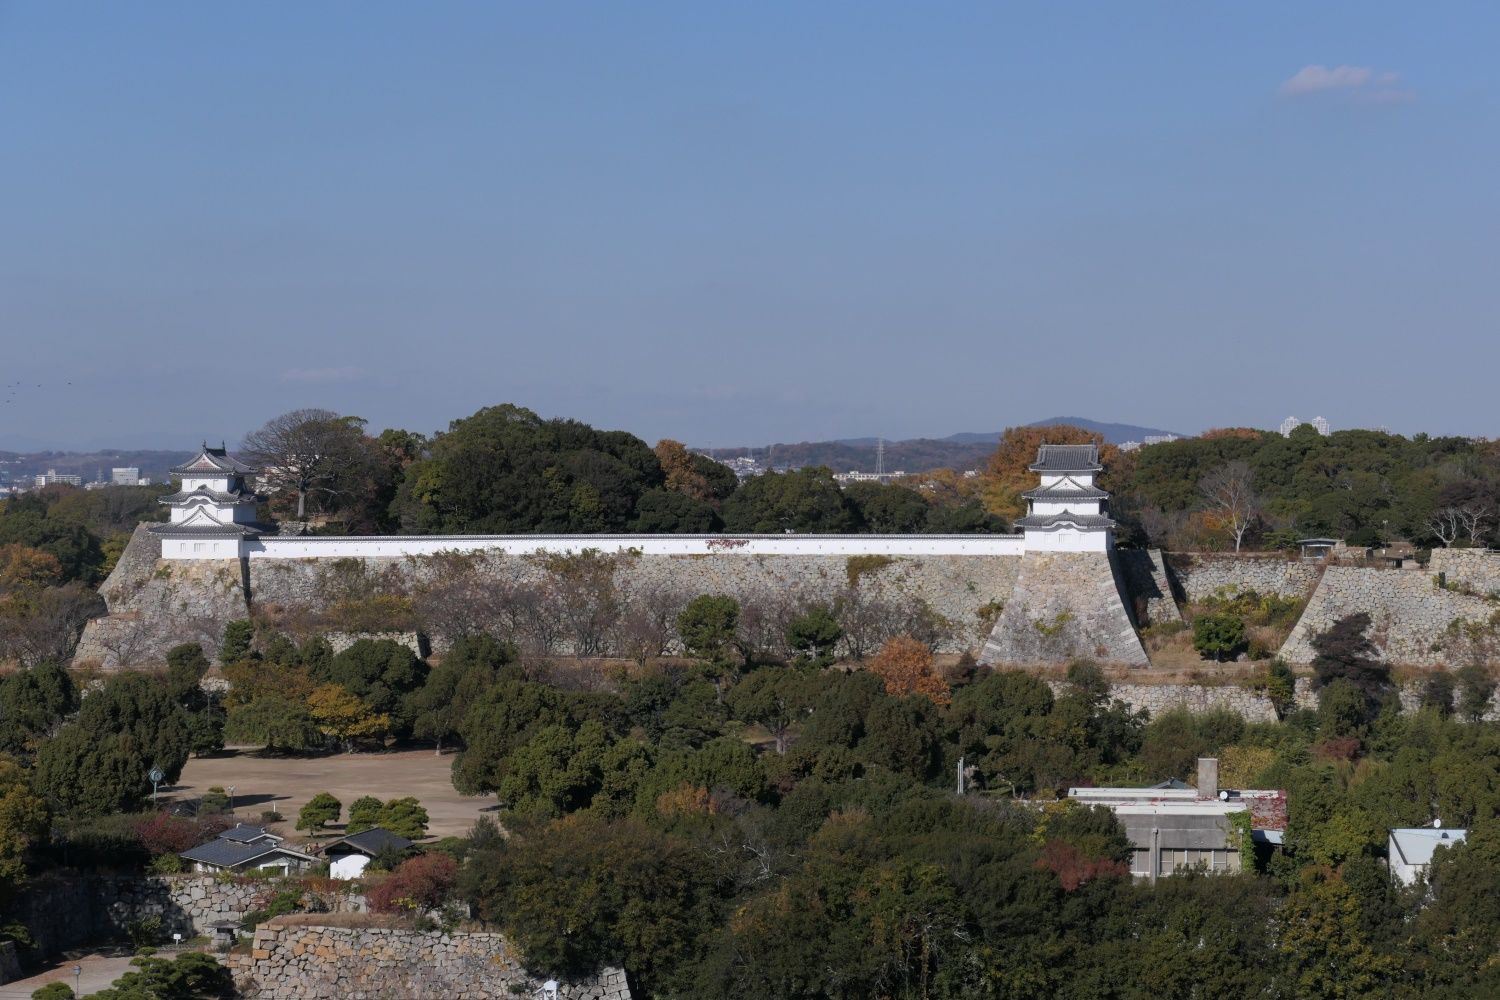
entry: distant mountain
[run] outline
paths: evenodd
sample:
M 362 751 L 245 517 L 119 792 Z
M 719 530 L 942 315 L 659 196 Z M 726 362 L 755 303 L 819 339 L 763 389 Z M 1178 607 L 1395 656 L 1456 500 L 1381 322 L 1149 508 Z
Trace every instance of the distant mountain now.
M 1129 441 L 1141 441 L 1146 436 L 1156 436 L 1174 434 L 1185 436 L 1176 432 L 1125 424 L 1101 422 L 1074 416 L 1061 416 L 1033 422 L 1024 426 L 1034 427 L 1058 425 L 1070 425 L 1101 433 L 1107 443 L 1120 444 Z M 986 433 L 961 433 L 948 436 L 943 441 L 963 444 L 988 443 L 992 444 L 998 441 L 999 432 Z
M 191 453 L 181 451 L 106 449 L 92 452 L 36 451 L 0 451 L 0 471 L 13 482 L 20 482 L 32 476 L 54 470 L 61 474 L 79 475 L 87 482 L 101 475 L 107 481 L 111 469 L 117 467 L 136 467 L 142 476 L 157 482 L 165 481 L 168 470 L 192 457 Z

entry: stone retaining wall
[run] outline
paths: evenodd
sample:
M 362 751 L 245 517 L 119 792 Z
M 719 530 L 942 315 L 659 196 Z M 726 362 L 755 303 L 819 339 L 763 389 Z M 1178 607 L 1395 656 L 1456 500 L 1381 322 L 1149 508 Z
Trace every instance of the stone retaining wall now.
M 1393 664 L 1434 665 L 1446 663 L 1441 641 L 1449 625 L 1459 619 L 1486 621 L 1500 608 L 1498 603 L 1438 588 L 1430 574 L 1404 570 L 1390 570 L 1362 567 L 1329 566 L 1298 622 L 1281 649 L 1280 656 L 1292 664 L 1309 664 L 1315 655 L 1310 640 L 1342 618 L 1360 612 L 1369 613 L 1372 623 L 1369 635 L 1382 659 Z
M 45 958 L 73 948 L 126 939 L 132 924 L 149 917 L 161 919 L 161 943 L 168 943 L 175 932 L 186 937 L 210 934 L 214 922 L 241 919 L 247 912 L 263 907 L 270 896 L 287 885 L 303 886 L 298 880 L 222 880 L 210 875 L 158 875 L 143 876 L 53 875 L 36 878 L 14 905 L 15 917 L 27 927 L 35 944 L 32 957 Z M 363 896 L 331 894 L 318 899 L 333 912 L 358 912 L 363 909 Z
M 1075 658 L 1090 658 L 1109 663 L 1143 666 L 1149 662 L 1122 599 L 1110 553 L 1028 553 L 1020 559 L 1021 567 L 1012 592 L 990 637 L 982 649 L 978 662 L 995 665 L 1031 665 L 1063 662 Z
M 1462 549 L 1440 548 L 1432 550 L 1427 570 L 1429 575 L 1443 574 L 1448 583 L 1466 585 L 1482 596 L 1500 591 L 1500 553 L 1482 549 Z
M 1131 602 L 1140 626 L 1183 621 L 1182 616 L 1174 598 L 1161 552 L 1157 549 L 1144 550 L 1120 550 L 1117 554 L 1125 587 L 1127 601 Z
M 251 954 L 231 957 L 231 968 L 243 996 L 250 998 L 304 998 L 308 1000 L 373 1000 L 380 998 L 438 998 L 446 1000 L 486 1000 L 540 996 L 542 981 L 525 972 L 514 950 L 501 934 L 486 932 L 430 933 L 406 929 L 321 926 L 305 916 L 275 918 L 256 930 Z M 579 981 L 560 981 L 558 995 L 565 1000 L 630 1000 L 631 994 L 622 969 L 605 969 L 595 976 Z
M 1166 557 L 1167 570 L 1187 602 L 1197 602 L 1224 592 L 1254 591 L 1262 595 L 1303 598 L 1311 592 L 1323 570 L 1323 562 L 1287 558 L 1279 554 L 1247 553 L 1169 553 Z

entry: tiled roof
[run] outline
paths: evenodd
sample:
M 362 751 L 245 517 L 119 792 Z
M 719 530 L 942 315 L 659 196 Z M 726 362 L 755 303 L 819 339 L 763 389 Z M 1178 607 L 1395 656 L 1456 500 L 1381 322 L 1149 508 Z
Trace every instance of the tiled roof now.
M 314 860 L 309 856 L 280 844 L 265 843 L 257 844 L 241 843 L 221 837 L 182 852 L 181 857 L 187 860 L 225 868 L 233 868 L 276 855 L 282 855 L 309 862 Z
M 230 456 L 225 448 L 210 448 L 205 444 L 197 457 L 168 471 L 173 475 L 202 475 L 247 474 L 255 472 L 253 468 L 242 463 Z
M 326 844 L 322 849 L 325 854 L 337 847 L 348 847 L 360 853 L 372 856 L 388 849 L 401 850 L 414 846 L 414 842 L 383 828 L 375 827 L 358 833 L 352 834 Z
M 241 823 L 233 827 L 223 831 L 218 835 L 220 839 L 229 840 L 242 843 L 248 843 L 263 839 L 269 839 L 279 843 L 284 838 L 271 834 L 263 828 Z
M 198 499 L 204 499 L 220 503 L 232 503 L 246 501 L 259 500 L 258 494 L 242 489 L 229 492 L 214 491 L 206 487 L 199 487 L 191 491 L 181 491 L 158 498 L 159 503 L 169 505 L 179 505 Z
M 1066 489 L 1054 488 L 1038 488 L 1021 493 L 1023 499 L 1047 501 L 1091 500 L 1099 500 L 1108 499 L 1110 495 L 1107 491 L 1094 487 Z
M 1098 447 L 1092 444 L 1082 445 L 1058 445 L 1044 444 L 1039 447 L 1037 461 L 1029 466 L 1030 471 L 1046 472 L 1099 471 L 1103 468 L 1098 462 Z
M 1065 524 L 1069 524 L 1082 528 L 1107 528 L 1115 526 L 1115 522 L 1107 516 L 1087 514 L 1076 514 L 1069 512 L 1057 513 L 1059 514 L 1035 515 L 1021 518 L 1014 522 L 1016 527 L 1025 528 L 1047 528 Z

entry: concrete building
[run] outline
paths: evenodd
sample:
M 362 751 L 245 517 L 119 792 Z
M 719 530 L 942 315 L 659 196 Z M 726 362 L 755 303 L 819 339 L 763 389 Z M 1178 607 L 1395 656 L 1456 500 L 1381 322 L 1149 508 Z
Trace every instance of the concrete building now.
M 34 477 L 35 486 L 39 488 L 59 484 L 78 486 L 82 485 L 82 477 L 78 475 L 60 474 L 54 468 L 43 474 L 39 474 Z
M 1070 788 L 1068 798 L 1087 805 L 1103 805 L 1114 812 L 1134 847 L 1130 872 L 1136 878 L 1149 881 L 1197 866 L 1211 872 L 1239 872 L 1247 862 L 1241 855 L 1242 839 L 1231 816 L 1249 813 L 1253 841 L 1279 845 L 1285 828 L 1285 793 L 1279 790 L 1221 790 L 1218 786 L 1218 759 L 1207 758 L 1199 760 L 1197 789 L 1176 780 L 1149 788 Z
M 1105 515 L 1105 503 L 1110 495 L 1096 486 L 1094 480 L 1103 467 L 1098 460 L 1098 447 L 1090 445 L 1041 445 L 1036 460 L 1028 468 L 1040 475 L 1040 486 L 1021 495 L 1028 501 L 1028 514 L 1016 521 L 1016 527 L 1023 528 L 1026 551 L 1108 552 L 1112 547 L 1112 530 L 1116 523 Z
M 111 469 L 110 485 L 121 486 L 132 486 L 143 485 L 138 467 L 117 467 Z
M 1446 829 L 1436 827 L 1390 829 L 1388 839 L 1388 862 L 1392 875 L 1404 885 L 1413 885 L 1429 866 L 1437 849 L 1461 844 L 1466 839 L 1467 829 Z

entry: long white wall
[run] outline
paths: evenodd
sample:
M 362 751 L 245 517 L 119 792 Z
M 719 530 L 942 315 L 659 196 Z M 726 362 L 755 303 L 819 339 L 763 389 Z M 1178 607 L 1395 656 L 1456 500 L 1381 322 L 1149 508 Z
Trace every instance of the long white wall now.
M 786 535 L 522 535 L 500 536 L 330 536 L 264 537 L 244 542 L 249 559 L 366 558 L 418 556 L 447 552 L 501 552 L 512 555 L 577 553 L 588 548 L 604 552 L 636 551 L 643 555 L 932 555 L 1021 556 L 1024 543 L 1021 535 Z

